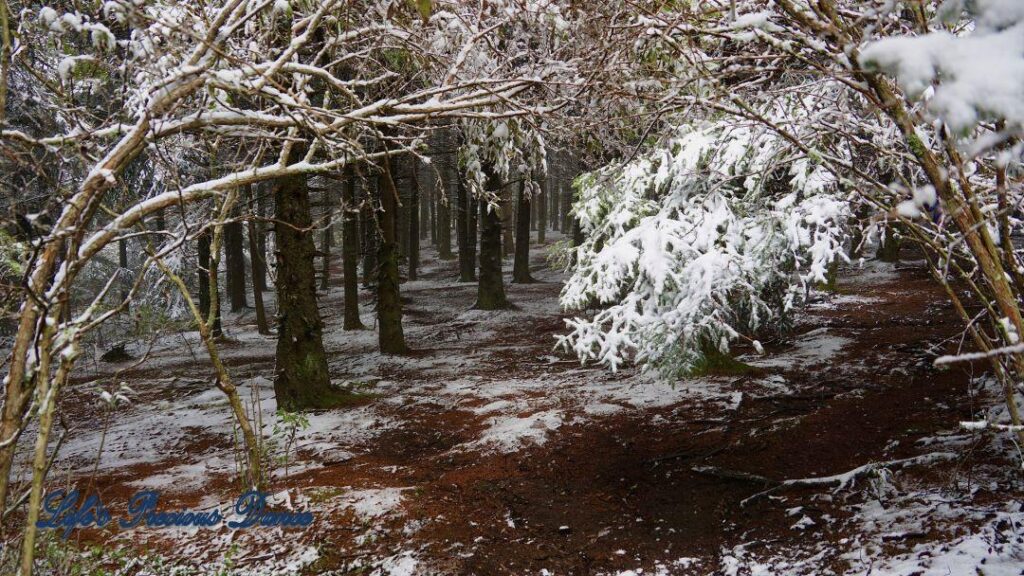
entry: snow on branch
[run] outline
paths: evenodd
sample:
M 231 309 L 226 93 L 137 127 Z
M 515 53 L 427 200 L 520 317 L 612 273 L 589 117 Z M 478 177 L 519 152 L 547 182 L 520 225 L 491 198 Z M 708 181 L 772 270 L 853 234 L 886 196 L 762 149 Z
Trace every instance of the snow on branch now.
M 576 253 L 578 262 L 560 297 L 564 309 L 580 312 L 597 309 L 595 313 L 566 320 L 570 331 L 558 344 L 576 353 L 582 361 L 596 361 L 612 369 L 631 359 L 672 375 L 688 372 L 711 351 L 727 352 L 730 344 L 785 316 L 809 283 L 826 282 L 831 265 L 845 257 L 846 223 L 850 213 L 848 203 L 837 194 L 837 181 L 811 158 L 794 156 L 792 147 L 770 130 L 722 121 L 683 129 L 667 145 L 624 166 L 613 166 L 581 177 L 577 182 L 580 197 L 574 209 L 586 236 Z M 781 191 L 768 190 L 768 182 L 786 182 Z
M 928 108 L 957 134 L 970 134 L 980 121 L 1006 121 L 1011 132 L 1019 134 L 1024 124 L 1024 13 L 1018 0 L 991 0 L 977 3 L 973 16 L 973 24 L 957 34 L 942 30 L 915 37 L 895 37 L 882 39 L 868 45 L 859 56 L 862 65 L 893 74 L 907 94 L 925 100 Z M 946 14 L 947 19 L 954 21 L 960 17 L 958 5 L 954 13 Z
M 955 355 L 944 355 L 939 357 L 934 361 L 934 365 L 939 366 L 963 362 L 967 362 L 1007 355 L 1019 354 L 1024 353 L 1024 343 L 1012 345 L 998 348 L 983 352 L 970 353 Z

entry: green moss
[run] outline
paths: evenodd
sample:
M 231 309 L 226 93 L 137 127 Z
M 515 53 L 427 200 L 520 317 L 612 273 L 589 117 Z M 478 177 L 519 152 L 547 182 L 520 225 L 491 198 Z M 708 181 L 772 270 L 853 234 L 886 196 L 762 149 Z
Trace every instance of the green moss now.
M 330 486 L 324 486 L 320 487 L 317 487 L 305 493 L 311 504 L 319 504 L 327 502 L 345 493 L 347 491 L 343 488 Z
M 695 377 L 712 375 L 727 376 L 755 376 L 761 374 L 760 369 L 738 360 L 729 354 L 723 352 L 712 346 L 702 346 L 702 356 L 693 362 L 692 366 L 687 372 L 686 376 Z
M 923 142 L 917 134 L 911 134 L 907 136 L 908 145 L 912 152 L 918 157 L 922 157 L 926 154 L 927 150 Z
M 816 287 L 820 290 L 831 292 L 836 292 L 837 288 L 839 264 L 839 259 L 837 258 L 830 263 L 826 277 L 827 278 L 826 282 L 819 282 Z

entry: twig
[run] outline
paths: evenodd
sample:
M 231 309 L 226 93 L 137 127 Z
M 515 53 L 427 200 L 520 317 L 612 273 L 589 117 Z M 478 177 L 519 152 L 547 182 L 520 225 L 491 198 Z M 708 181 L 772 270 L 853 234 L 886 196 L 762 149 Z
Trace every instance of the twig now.
M 910 466 L 957 459 L 957 453 L 937 452 L 914 457 L 883 462 L 874 462 L 866 464 L 844 473 L 830 476 L 786 480 L 778 483 L 773 487 L 753 495 L 741 501 L 740 505 L 743 507 L 754 501 L 777 491 L 789 488 L 832 486 L 839 490 L 851 485 L 857 480 L 880 468 L 904 468 Z
M 760 475 L 739 471 L 724 469 L 713 466 L 698 466 L 690 469 L 695 473 L 722 479 L 731 480 L 774 486 L 780 485 L 779 481 L 768 478 Z

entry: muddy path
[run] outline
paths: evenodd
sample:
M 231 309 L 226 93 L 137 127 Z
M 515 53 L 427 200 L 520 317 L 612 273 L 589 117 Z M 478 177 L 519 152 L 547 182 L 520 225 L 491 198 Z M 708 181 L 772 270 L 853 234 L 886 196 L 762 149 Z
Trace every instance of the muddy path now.
M 451 574 L 599 574 L 643 568 L 654 573 L 712 573 L 741 550 L 748 554 L 816 557 L 816 565 L 840 572 L 850 569 L 849 553 L 870 538 L 852 516 L 870 501 L 882 499 L 866 477 L 848 489 L 786 489 L 741 506 L 741 502 L 779 480 L 837 475 L 869 463 L 932 453 L 946 439 L 956 439 L 960 455 L 951 463 L 898 470 L 898 485 L 908 490 L 958 490 L 976 470 L 1009 466 L 983 437 L 964 437 L 956 423 L 976 417 L 984 402 L 972 385 L 972 366 L 935 370 L 930 360 L 959 344 L 960 323 L 922 267 L 876 265 L 843 275 L 836 293 L 820 295 L 798 314 L 792 335 L 767 345 L 764 357 L 740 349 L 754 371 L 655 384 L 631 368 L 614 373 L 580 365 L 552 347 L 564 324 L 556 305 L 561 280 L 537 255 L 533 264 L 539 283 L 508 287 L 517 310 L 493 314 L 469 310 L 476 286 L 453 282 L 456 262 L 426 258 L 422 279 L 403 284 L 407 336 L 415 351 L 404 358 L 377 355 L 372 332 L 345 333 L 336 327 L 339 285 L 324 300 L 332 377 L 367 394 L 362 405 L 313 416 L 311 429 L 300 436 L 289 471 L 275 470 L 270 491 L 287 491 L 319 516 L 313 528 L 277 534 L 278 552 L 245 552 L 231 565 L 255 572 L 280 570 L 275 561 L 302 547 L 315 549 L 302 571 Z M 202 363 L 164 349 L 155 356 L 158 366 L 120 375 L 141 391 L 121 428 L 112 429 L 98 477 L 93 482 L 111 502 L 124 501 L 141 486 L 160 488 L 166 505 L 201 507 L 232 500 L 231 422 L 210 417 L 218 407 Z M 265 353 L 270 341 L 252 336 L 242 315 L 225 352 L 234 368 L 266 395 L 273 368 Z M 180 540 L 138 529 L 117 536 L 188 564 L 216 565 L 233 537 L 223 534 L 181 556 Z M 96 430 L 78 429 L 63 463 L 70 475 L 86 476 Z M 102 422 L 87 400 L 99 381 L 84 377 L 64 401 L 89 422 Z M 883 541 L 894 555 L 945 533 L 938 526 Z M 973 497 L 1021 495 L 1021 484 L 1011 481 L 972 490 Z M 149 426 L 170 426 L 163 441 L 151 440 Z M 363 322 L 370 321 L 370 295 L 364 294 Z

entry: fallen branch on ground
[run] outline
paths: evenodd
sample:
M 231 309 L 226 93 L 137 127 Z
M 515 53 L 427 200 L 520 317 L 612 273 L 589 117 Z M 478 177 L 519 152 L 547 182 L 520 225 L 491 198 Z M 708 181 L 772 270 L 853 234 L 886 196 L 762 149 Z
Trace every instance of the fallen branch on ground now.
M 727 480 L 732 480 L 755 483 L 772 486 L 779 485 L 778 481 L 760 475 L 732 470 L 724 469 L 712 466 L 698 466 L 690 469 L 695 473 Z
M 913 457 L 882 462 L 872 462 L 843 473 L 829 476 L 776 481 L 759 475 L 735 471 L 728 471 L 712 467 L 696 467 L 691 470 L 695 472 L 730 479 L 758 482 L 772 485 L 772 487 L 757 493 L 741 501 L 741 507 L 746 507 L 749 503 L 768 495 L 789 488 L 816 487 L 835 487 L 836 491 L 849 487 L 857 480 L 881 468 L 905 468 L 911 466 L 953 460 L 957 458 L 957 454 L 946 452 L 936 452 Z

